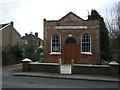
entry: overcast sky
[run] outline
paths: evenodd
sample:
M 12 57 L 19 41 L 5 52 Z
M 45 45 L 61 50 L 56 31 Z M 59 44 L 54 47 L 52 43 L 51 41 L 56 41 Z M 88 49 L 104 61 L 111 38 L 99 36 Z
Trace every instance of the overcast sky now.
M 115 3 L 119 1 L 120 0 L 0 0 L 0 24 L 8 23 L 12 21 L 14 22 L 14 26 L 17 31 L 23 36 L 26 33 L 34 32 L 32 33 L 38 32 L 41 39 L 43 39 L 43 20 L 44 18 L 48 20 L 58 20 L 71 11 L 79 16 L 84 19 L 87 19 L 88 13 L 89 11 L 90 13 L 91 9 L 96 9 L 100 14 L 102 16 L 105 18 L 106 18 L 106 10 L 108 11 L 112 8 Z

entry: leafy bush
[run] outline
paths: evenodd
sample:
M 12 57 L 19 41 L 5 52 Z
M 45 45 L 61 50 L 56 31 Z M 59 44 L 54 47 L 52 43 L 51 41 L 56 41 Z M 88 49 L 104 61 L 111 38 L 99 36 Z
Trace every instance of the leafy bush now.
M 41 57 L 41 53 L 43 52 L 43 48 L 39 47 L 36 48 L 32 47 L 28 47 L 24 49 L 23 56 L 24 58 L 28 58 L 32 60 L 33 61 L 39 61 Z
M 21 47 L 17 44 L 13 46 L 12 46 L 9 48 L 2 51 L 2 55 L 3 65 L 8 65 L 20 63 L 23 58 L 22 55 L 22 51 Z
M 11 57 L 11 58 L 15 60 L 15 63 L 20 63 L 22 58 L 22 50 L 19 46 L 18 44 L 15 45 L 9 48 L 9 52 L 8 52 Z
M 14 64 L 21 63 L 21 60 L 24 58 L 28 58 L 32 60 L 33 61 L 40 61 L 42 56 L 41 52 L 42 54 L 43 52 L 43 47 L 35 47 L 37 48 L 31 47 L 27 47 L 23 49 L 24 48 L 22 48 L 17 44 L 13 46 L 12 46 L 9 48 L 4 49 L 2 52 L 3 65 L 9 65 Z

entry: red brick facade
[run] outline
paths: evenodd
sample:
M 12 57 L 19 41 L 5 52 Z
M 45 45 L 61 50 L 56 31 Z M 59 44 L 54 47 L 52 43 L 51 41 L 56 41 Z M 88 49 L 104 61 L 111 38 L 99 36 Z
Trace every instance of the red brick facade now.
M 78 16 L 71 12 L 69 13 L 59 20 L 53 21 L 48 21 L 44 19 L 44 59 L 45 61 L 53 63 L 54 62 L 59 62 L 57 61 L 61 58 L 63 64 L 70 64 L 72 59 L 74 60 L 74 63 L 85 64 L 96 64 L 96 63 L 100 58 L 100 47 L 99 40 L 100 42 L 99 33 L 99 21 L 94 21 L 84 20 Z M 56 53 L 52 52 L 52 46 L 55 46 L 51 43 L 55 43 L 52 41 L 52 37 L 57 34 L 59 36 L 60 40 L 60 45 L 59 43 L 60 51 Z M 84 44 L 82 44 L 83 36 L 85 34 L 89 35 L 90 44 L 87 46 L 90 47 L 87 52 L 83 53 L 82 51 L 84 51 Z M 70 40 L 71 37 L 71 42 Z

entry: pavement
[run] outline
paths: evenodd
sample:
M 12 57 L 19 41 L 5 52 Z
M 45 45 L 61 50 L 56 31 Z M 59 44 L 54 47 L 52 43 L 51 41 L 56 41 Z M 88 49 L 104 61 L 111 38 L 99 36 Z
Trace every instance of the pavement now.
M 105 76 L 91 75 L 84 75 L 86 74 L 82 75 L 74 75 L 70 74 L 72 75 L 68 74 L 64 74 L 54 73 L 49 73 L 35 72 L 18 72 L 11 74 L 14 76 L 24 76 L 37 77 L 52 78 L 61 79 L 65 79 L 80 80 L 85 80 L 100 81 L 109 81 L 116 82 L 120 81 L 118 78 L 113 77 L 109 76 Z
M 38 72 L 22 72 L 22 64 L 18 64 L 16 65 L 5 67 L 3 67 L 3 73 L 5 74 L 6 73 L 13 76 L 22 76 L 37 77 L 50 78 L 61 79 L 65 79 L 80 80 L 85 80 L 100 81 L 108 81 L 111 82 L 109 81 L 114 82 L 120 82 L 120 78 L 116 77 L 112 77 L 107 75 L 94 75 L 82 74 L 76 75 L 78 74 L 67 74 L 53 73 Z

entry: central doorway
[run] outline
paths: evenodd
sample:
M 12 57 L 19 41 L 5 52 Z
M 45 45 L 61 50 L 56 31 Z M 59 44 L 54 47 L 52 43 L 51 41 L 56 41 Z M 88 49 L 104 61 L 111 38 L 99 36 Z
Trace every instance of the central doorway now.
M 74 60 L 74 64 L 76 62 L 77 58 L 77 47 L 76 40 L 72 37 L 70 37 L 66 39 L 64 47 L 64 64 L 71 64 L 71 60 Z

